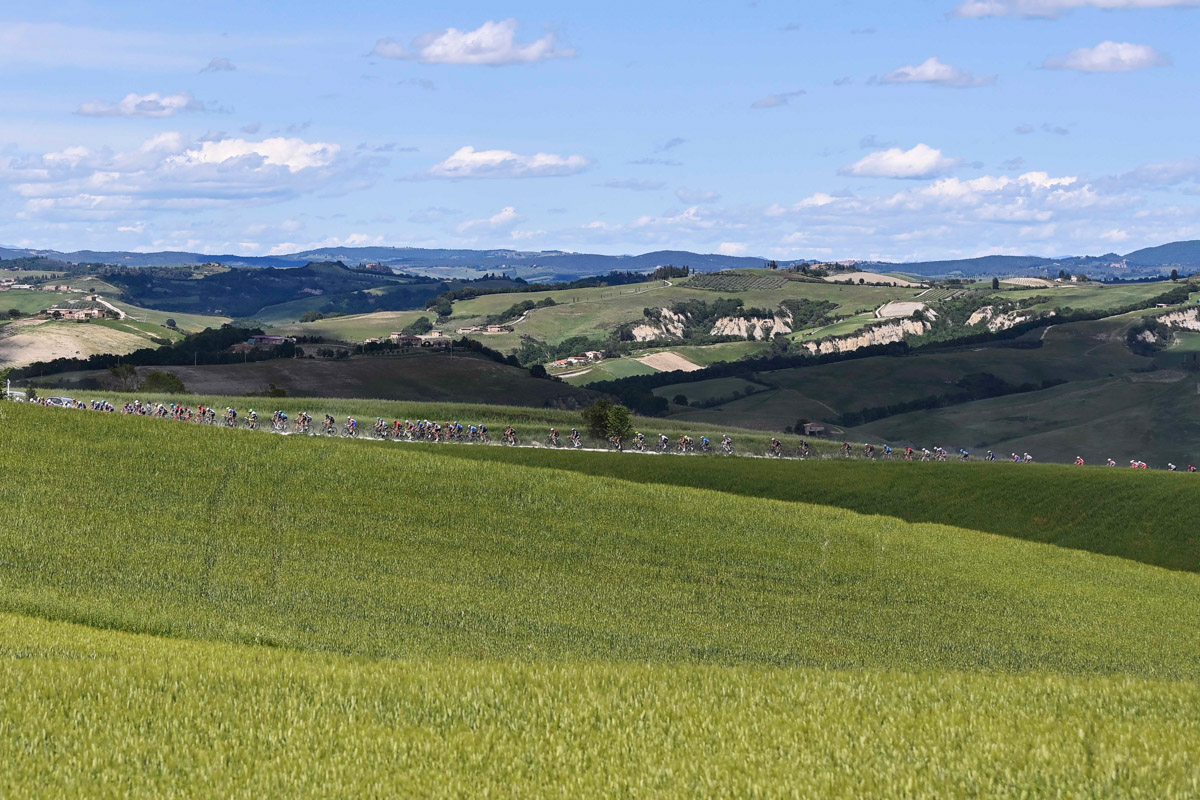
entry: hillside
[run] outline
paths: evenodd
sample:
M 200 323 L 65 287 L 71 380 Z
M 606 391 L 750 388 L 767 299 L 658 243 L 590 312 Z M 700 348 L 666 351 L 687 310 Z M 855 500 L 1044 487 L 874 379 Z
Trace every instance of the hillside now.
M 13 260 L 39 258 L 65 263 L 100 263 L 131 267 L 180 266 L 214 263 L 232 267 L 267 268 L 301 267 L 312 261 L 341 261 L 349 264 L 380 263 L 402 271 L 446 278 L 469 278 L 485 272 L 505 272 L 514 276 L 543 279 L 568 279 L 620 270 L 650 271 L 661 265 L 686 265 L 703 272 L 760 267 L 768 260 L 760 257 L 707 254 L 674 250 L 657 251 L 636 255 L 605 255 L 559 251 L 481 250 L 377 246 L 324 248 L 271 256 L 256 256 L 175 251 L 143 252 L 86 250 L 64 253 L 59 251 L 0 247 L 0 259 Z M 1095 276 L 1128 272 L 1128 266 L 1161 268 L 1174 266 L 1200 268 L 1200 254 L 1195 241 L 1173 243 L 1141 249 L 1123 257 L 1116 255 L 1055 257 L 990 255 L 973 258 L 894 263 L 880 262 L 884 272 L 895 268 L 907 273 L 934 277 L 1039 274 L 1064 268 L 1074 272 L 1088 271 Z M 804 259 L 782 262 L 786 267 Z M 1113 267 L 1124 259 L 1127 267 Z
M 153 420 L 9 404 L 4 406 L 6 463 L 21 480 L 0 483 L 0 510 L 10 523 L 0 535 L 0 671 L 6 681 L 5 786 L 41 779 L 46 787 L 122 786 L 123 793 L 164 793 L 201 774 L 209 786 L 239 794 L 282 780 L 298 794 L 371 793 L 371 787 L 433 774 L 456 795 L 515 790 L 602 797 L 653 781 L 654 794 L 685 795 L 707 786 L 842 792 L 867 762 L 876 792 L 1021 796 L 1056 782 L 1096 795 L 1185 797 L 1200 789 L 1189 755 L 1200 743 L 1194 715 L 1200 659 L 1200 576 L 1027 541 L 789 501 L 579 474 L 571 470 L 463 459 L 447 450 L 273 436 Z M 105 469 L 68 470 L 45 456 L 83 440 L 105 457 Z M 443 502 L 397 502 L 396 481 L 407 491 L 437 491 Z M 720 462 L 732 486 L 756 482 L 735 460 Z M 71 496 L 71 514 L 51 512 L 46 496 Z M 1121 475 L 1156 487 L 1185 476 Z M 118 754 L 97 769 L 89 747 Z M 642 458 L 688 472 L 690 460 Z M 295 491 L 318 480 L 331 491 Z M 1054 488 L 1024 487 L 1048 501 Z M 1150 497 L 1137 512 L 1158 513 Z
M 442 354 L 427 351 L 392 357 L 358 357 L 336 360 L 278 359 L 240 364 L 187 366 L 143 367 L 137 371 L 142 378 L 153 369 L 171 374 L 182 380 L 188 391 L 203 396 L 242 398 L 250 394 L 264 395 L 272 385 L 290 398 L 352 398 L 418 402 L 484 403 L 501 399 L 511 405 L 576 409 L 589 404 L 599 393 L 567 384 L 532 378 L 528 371 L 469 353 Z M 50 390 L 72 393 L 80 391 L 116 391 L 120 386 L 105 370 L 62 373 L 33 381 L 45 391 Z
M 1145 248 L 1128 254 L 1124 257 L 1131 263 L 1150 266 L 1177 266 L 1192 269 L 1200 268 L 1200 241 L 1185 241 L 1167 244 L 1155 247 Z

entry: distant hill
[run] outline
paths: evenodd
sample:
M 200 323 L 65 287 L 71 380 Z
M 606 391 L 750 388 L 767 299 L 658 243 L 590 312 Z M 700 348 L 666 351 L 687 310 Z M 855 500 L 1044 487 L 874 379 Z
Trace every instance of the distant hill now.
M 1200 268 L 1200 240 L 1192 240 L 1172 243 L 1150 248 L 1145 248 L 1128 254 L 1124 257 L 1129 263 L 1141 266 L 1162 266 Z
M 347 264 L 380 263 L 401 271 L 439 275 L 444 270 L 503 272 L 524 277 L 573 278 L 602 274 L 614 271 L 648 271 L 667 264 L 685 265 L 701 271 L 761 267 L 767 259 L 674 251 L 659 251 L 638 255 L 606 255 L 552 251 L 437 249 L 394 247 L 351 247 L 347 248 L 325 248 L 274 256 L 252 256 L 174 251 L 147 253 L 116 251 L 79 251 L 68 253 L 46 250 L 28 250 L 0 248 L 0 260 L 41 256 L 72 263 L 105 263 L 130 267 L 175 266 L 215 263 L 233 267 L 301 267 L 313 261 L 340 261 Z
M 266 256 L 167 251 L 149 253 L 87 250 L 64 253 L 56 251 L 0 247 L 0 260 L 42 257 L 70 263 L 105 263 L 131 267 L 174 266 L 217 263 L 232 267 L 279 268 L 302 267 L 310 262 L 337 261 L 353 265 L 376 263 L 401 271 L 443 278 L 475 277 L 473 273 L 498 272 L 533 280 L 565 280 L 617 271 L 649 271 L 666 264 L 688 266 L 700 272 L 762 267 L 768 259 L 670 250 L 657 251 L 636 255 L 608 255 L 555 251 L 436 249 L 401 247 L 366 247 L 322 248 L 295 253 Z M 1102 278 L 1121 277 L 1149 277 L 1178 267 L 1188 271 L 1200 270 L 1200 241 L 1183 241 L 1142 249 L 1124 256 L 1113 253 L 1097 256 L 1072 256 L 1060 257 L 989 255 L 976 258 L 903 263 L 863 261 L 861 265 L 877 271 L 897 271 L 931 277 L 972 277 L 1055 274 L 1060 270 Z M 786 268 L 799 260 L 779 263 Z

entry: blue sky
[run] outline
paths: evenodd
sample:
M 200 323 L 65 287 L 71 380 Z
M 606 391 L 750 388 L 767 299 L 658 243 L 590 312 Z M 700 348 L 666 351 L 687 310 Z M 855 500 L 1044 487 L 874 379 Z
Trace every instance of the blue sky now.
M 1098 254 L 1200 236 L 1200 55 L 1200 0 L 845 0 L 830 4 L 617 2 L 580 7 L 538 2 L 426 4 L 414 9 L 398 2 L 165 4 L 148 15 L 144 3 L 78 0 L 8 8 L 0 23 L 0 244 L 60 249 L 180 249 L 257 254 L 356 244 L 570 250 L 621 254 L 668 248 L 772 257 L 926 259 L 998 253 Z

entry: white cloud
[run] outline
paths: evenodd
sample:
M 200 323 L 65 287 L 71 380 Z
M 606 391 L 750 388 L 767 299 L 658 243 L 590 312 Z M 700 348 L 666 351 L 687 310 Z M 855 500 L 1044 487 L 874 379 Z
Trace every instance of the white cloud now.
M 922 179 L 944 174 L 958 165 L 961 160 L 947 157 L 939 150 L 924 144 L 919 144 L 906 151 L 899 148 L 894 148 L 869 154 L 857 162 L 842 169 L 840 174 L 862 177 L 878 177 L 908 179 Z
M 444 161 L 432 167 L 424 176 L 434 178 L 518 178 L 564 176 L 579 173 L 590 165 L 590 160 L 580 155 L 566 156 L 544 153 L 525 156 L 506 150 L 477 150 L 470 145 L 461 148 Z
M 1057 18 L 1063 14 L 1077 9 L 1090 8 L 1109 10 L 1123 9 L 1127 10 L 1165 8 L 1179 8 L 1200 6 L 1200 0 L 966 0 L 953 12 L 956 16 L 968 18 L 997 17 Z
M 892 84 L 922 83 L 957 88 L 970 88 L 989 85 L 995 82 L 997 76 L 976 76 L 969 72 L 944 63 L 934 56 L 918 65 L 909 65 L 901 67 L 877 79 L 879 83 Z
M 181 112 L 205 110 L 204 104 L 199 102 L 187 91 L 166 95 L 154 92 L 142 95 L 130 92 L 121 100 L 113 105 L 96 102 L 83 103 L 75 112 L 80 115 L 89 116 L 144 117 L 161 118 L 174 116 Z
M 399 59 L 411 59 L 430 64 L 488 65 L 493 66 L 529 63 L 556 58 L 569 58 L 575 55 L 574 49 L 556 49 L 556 34 L 550 33 L 535 41 L 525 44 L 516 41 L 517 20 L 513 19 L 499 21 L 489 21 L 472 31 L 464 31 L 454 28 L 424 34 L 413 41 L 410 49 L 389 38 L 379 39 L 372 52 L 376 56 Z
M 319 142 L 311 143 L 295 138 L 274 137 L 257 142 L 240 139 L 225 139 L 201 142 L 198 148 L 190 149 L 169 159 L 173 163 L 202 164 L 221 164 L 237 159 L 249 158 L 260 161 L 264 164 L 283 166 L 293 173 L 303 169 L 328 166 L 341 150 L 339 145 Z
M 721 242 L 717 249 L 717 253 L 721 255 L 732 256 L 740 256 L 745 254 L 748 249 L 748 245 L 743 242 Z
M 11 185 L 11 195 L 24 201 L 24 218 L 44 216 L 72 219 L 139 219 L 143 214 L 285 200 L 316 190 L 330 191 L 359 186 L 370 180 L 381 162 L 378 157 L 346 158 L 336 144 L 279 138 L 255 142 L 242 139 L 192 141 L 179 132 L 165 132 L 150 138 L 134 150 L 119 152 L 74 146 L 38 155 L 0 155 L 0 184 Z
M 676 192 L 677 198 L 683 203 L 687 205 L 694 205 L 714 202 L 720 199 L 720 195 L 716 192 L 683 188 L 679 188 Z
M 237 69 L 235 64 L 230 59 L 223 57 L 215 57 L 200 71 L 205 73 L 210 72 L 234 71 Z
M 513 206 L 507 206 L 498 213 L 486 218 L 465 221 L 457 226 L 456 230 L 461 234 L 474 233 L 492 233 L 509 230 L 524 221 L 524 217 L 519 214 Z
M 789 100 L 794 97 L 802 96 L 806 94 L 806 90 L 796 90 L 793 91 L 769 95 L 756 101 L 750 105 L 752 109 L 764 109 L 776 107 L 788 104 Z
M 1048 58 L 1043 66 L 1048 69 L 1063 69 L 1087 72 L 1120 72 L 1168 65 L 1170 60 L 1151 46 L 1111 41 L 1105 41 L 1095 46 L 1076 49 L 1065 55 Z

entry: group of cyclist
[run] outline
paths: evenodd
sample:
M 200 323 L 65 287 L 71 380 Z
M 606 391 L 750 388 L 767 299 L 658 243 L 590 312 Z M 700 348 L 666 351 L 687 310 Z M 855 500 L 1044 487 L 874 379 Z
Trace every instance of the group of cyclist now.
M 488 443 L 492 441 L 487 425 L 423 420 L 387 420 L 377 416 L 368 434 L 377 439 L 403 441 Z M 255 430 L 259 427 L 259 413 L 252 407 L 242 417 L 232 406 L 221 410 L 201 404 L 193 407 L 175 403 L 133 401 L 124 403 L 120 413 Z M 734 454 L 734 440 L 726 434 L 721 437 L 718 451 L 706 435 L 696 439 L 684 433 L 673 439 L 663 432 L 651 437 L 637 430 L 627 444 L 633 451 L 683 454 L 719 452 L 728 455 Z M 319 424 L 314 424 L 314 417 L 306 411 L 290 418 L 283 410 L 276 410 L 269 417 L 272 432 L 320 436 L 357 437 L 361 431 L 357 418 L 349 417 L 340 425 L 334 416 L 326 413 Z M 946 461 L 953 457 L 962 462 L 970 461 L 971 453 L 962 447 L 953 454 L 941 447 L 915 449 L 912 445 L 895 450 L 888 444 L 864 444 L 860 456 L 866 460 Z M 791 451 L 778 437 L 771 437 L 767 452 L 770 457 L 808 459 L 816 453 L 804 439 Z M 118 410 L 110 403 L 97 399 L 86 403 L 65 398 L 38 398 L 37 404 L 110 412 Z M 557 428 L 551 427 L 544 442 L 549 447 L 583 448 L 583 439 L 579 430 L 573 427 L 565 437 Z M 501 444 L 518 446 L 517 430 L 509 424 L 502 432 Z M 1034 459 L 1028 452 L 1021 454 L 1013 453 L 1005 460 L 1015 463 L 1032 463 Z M 619 435 L 608 439 L 609 448 L 624 452 L 626 444 Z M 848 441 L 838 447 L 841 458 L 854 458 L 854 449 Z M 1130 468 L 1146 470 L 1150 468 L 1145 461 L 1130 460 Z M 998 455 L 989 449 L 983 459 L 989 462 L 999 461 Z M 1075 457 L 1074 465 L 1085 466 L 1083 457 Z M 1168 463 L 1167 471 L 1180 471 L 1176 464 Z M 1117 462 L 1110 458 L 1106 460 L 1107 467 L 1117 467 Z M 1189 464 L 1184 471 L 1195 473 L 1198 468 Z

